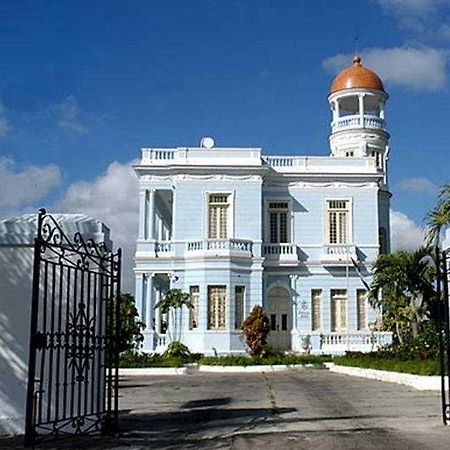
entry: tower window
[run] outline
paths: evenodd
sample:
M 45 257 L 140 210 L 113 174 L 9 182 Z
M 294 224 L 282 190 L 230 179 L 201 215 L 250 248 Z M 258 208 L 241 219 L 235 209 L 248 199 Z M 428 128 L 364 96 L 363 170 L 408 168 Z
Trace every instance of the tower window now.
M 380 151 L 374 150 L 371 153 L 371 155 L 374 159 L 375 157 L 376 166 L 377 168 L 382 169 L 383 169 L 383 164 L 382 155 Z
M 354 157 L 354 152 L 352 151 L 347 151 L 345 154 L 346 157 Z

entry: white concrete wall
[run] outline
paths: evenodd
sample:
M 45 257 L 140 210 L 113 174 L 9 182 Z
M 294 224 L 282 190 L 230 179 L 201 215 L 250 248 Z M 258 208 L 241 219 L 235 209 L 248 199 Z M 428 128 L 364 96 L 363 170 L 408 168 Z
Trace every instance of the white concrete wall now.
M 24 432 L 27 376 L 28 370 L 28 355 L 30 320 L 31 295 L 33 256 L 33 248 L 29 246 L 15 247 L 0 247 L 0 435 L 11 434 L 20 434 Z

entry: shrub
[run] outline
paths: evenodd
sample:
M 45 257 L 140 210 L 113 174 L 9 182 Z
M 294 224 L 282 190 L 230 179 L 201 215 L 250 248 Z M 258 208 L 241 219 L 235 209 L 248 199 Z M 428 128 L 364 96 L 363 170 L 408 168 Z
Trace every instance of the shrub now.
M 188 347 L 182 343 L 178 341 L 174 341 L 169 344 L 167 348 L 164 352 L 162 356 L 165 357 L 177 357 L 185 359 L 187 359 L 191 356 L 191 352 L 190 352 Z
M 267 343 L 267 337 L 270 331 L 269 320 L 267 316 L 260 305 L 255 305 L 251 312 L 242 325 L 242 329 L 249 352 L 252 356 L 262 356 L 264 353 L 264 348 Z

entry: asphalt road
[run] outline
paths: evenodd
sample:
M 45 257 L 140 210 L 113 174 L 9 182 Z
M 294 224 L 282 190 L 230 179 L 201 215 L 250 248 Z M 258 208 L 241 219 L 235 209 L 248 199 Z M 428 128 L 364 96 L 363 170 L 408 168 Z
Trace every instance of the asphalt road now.
M 332 373 L 318 369 L 299 370 L 270 374 L 196 374 L 185 376 L 157 377 L 127 377 L 121 381 L 121 434 L 115 438 L 79 439 L 43 448 L 124 449 L 132 450 L 145 449 L 315 449 L 349 450 L 354 449 L 450 449 L 450 428 L 440 424 L 439 392 L 422 392 L 395 384 L 374 381 Z

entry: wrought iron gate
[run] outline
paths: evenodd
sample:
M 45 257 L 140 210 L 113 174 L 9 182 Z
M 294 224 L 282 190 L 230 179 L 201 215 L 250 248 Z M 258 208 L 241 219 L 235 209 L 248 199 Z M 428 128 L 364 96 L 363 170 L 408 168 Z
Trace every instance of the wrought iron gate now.
M 69 238 L 55 218 L 40 209 L 38 217 L 38 229 L 35 241 L 27 402 L 25 438 L 26 445 L 32 445 L 49 437 L 110 431 L 116 429 L 118 422 L 118 355 L 115 336 L 119 325 L 120 276 L 121 272 L 121 250 L 114 254 L 102 243 L 97 243 L 91 239 L 85 240 L 80 232 Z
M 438 249 L 436 253 L 437 257 L 437 295 L 439 307 L 438 313 L 439 321 L 439 345 L 441 381 L 441 393 L 442 417 L 444 424 L 450 425 L 450 320 L 449 316 L 450 268 L 450 251 L 439 251 Z

